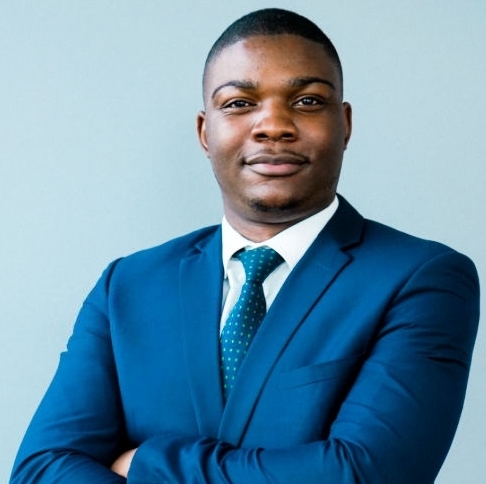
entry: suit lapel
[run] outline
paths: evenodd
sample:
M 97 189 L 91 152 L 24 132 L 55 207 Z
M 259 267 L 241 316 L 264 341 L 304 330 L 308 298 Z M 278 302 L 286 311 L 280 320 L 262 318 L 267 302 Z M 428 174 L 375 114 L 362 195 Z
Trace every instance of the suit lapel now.
M 294 333 L 303 322 L 317 301 L 322 298 L 329 286 L 351 259 L 344 249 L 359 242 L 362 229 L 363 219 L 344 199 L 340 198 L 340 204 L 337 212 L 289 276 L 270 309 L 258 332 L 240 369 L 237 382 L 230 395 L 223 414 L 218 437 L 235 445 L 240 443 L 254 407 L 269 375 L 276 362 Z
M 216 436 L 223 408 L 223 402 L 220 378 L 219 349 L 219 325 L 221 310 L 221 300 L 223 275 L 221 249 L 221 231 L 219 228 L 208 240 L 197 245 L 192 253 L 181 261 L 180 272 L 180 294 L 184 325 L 185 353 L 189 382 L 200 433 L 206 436 Z

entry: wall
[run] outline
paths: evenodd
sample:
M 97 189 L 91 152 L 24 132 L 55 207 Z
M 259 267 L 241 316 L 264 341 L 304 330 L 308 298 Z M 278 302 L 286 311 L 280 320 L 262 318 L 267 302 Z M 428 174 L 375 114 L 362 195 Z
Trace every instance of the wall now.
M 268 4 L 252 0 L 199 2 L 165 2 L 152 0 L 16 1 L 0 1 L 0 313 L 0 436 L 0 482 L 6 482 L 20 439 L 55 369 L 80 304 L 106 264 L 114 258 L 160 242 L 191 229 L 220 221 L 221 205 L 207 160 L 198 147 L 194 129 L 195 112 L 201 108 L 200 77 L 205 53 L 224 27 L 240 15 Z M 486 41 L 486 5 L 482 0 L 368 1 L 299 1 L 281 1 L 278 6 L 294 8 L 318 23 L 333 39 L 341 55 L 345 71 L 345 94 L 354 107 L 354 135 L 346 155 L 340 190 L 365 215 L 423 237 L 440 240 L 472 256 L 481 274 L 486 270 L 485 185 L 486 68 L 483 60 Z M 486 369 L 485 334 L 480 329 L 465 408 L 455 442 L 437 484 L 479 484 L 484 481 L 486 437 L 484 373 Z

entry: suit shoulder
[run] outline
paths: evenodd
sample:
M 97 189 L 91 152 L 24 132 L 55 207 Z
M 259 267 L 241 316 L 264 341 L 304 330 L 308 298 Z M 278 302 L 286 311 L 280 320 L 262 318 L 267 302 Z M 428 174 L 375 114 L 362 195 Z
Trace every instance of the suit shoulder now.
M 220 225 L 215 225 L 202 228 L 181 236 L 167 241 L 159 245 L 138 251 L 118 259 L 109 266 L 112 271 L 127 273 L 142 273 L 156 268 L 165 267 L 168 269 L 179 265 L 181 259 L 202 248 L 212 241 L 218 242 L 218 237 L 220 233 Z
M 476 272 L 475 265 L 469 257 L 442 243 L 436 241 L 418 237 L 369 219 L 365 219 L 364 223 L 363 238 L 363 247 L 368 251 L 373 251 L 382 260 L 392 260 L 410 265 L 419 265 L 436 260 L 446 261 L 450 261 L 453 265 L 457 265 L 465 270 Z
M 430 254 L 451 251 L 456 252 L 454 249 L 440 242 L 415 236 L 395 228 L 373 220 L 364 219 L 364 243 L 372 243 L 380 250 L 388 247 L 391 249 L 402 250 L 406 249 L 421 252 L 425 252 Z
M 469 259 L 452 248 L 439 242 L 418 237 L 376 221 L 365 218 L 345 199 L 339 195 L 340 204 L 338 210 L 326 229 L 343 247 L 351 248 L 352 252 L 359 254 L 377 262 L 388 258 L 388 262 L 395 261 L 401 261 L 406 263 L 407 259 L 411 264 L 433 258 L 442 254 L 448 254 L 453 257 Z
M 205 243 L 214 237 L 217 236 L 220 230 L 220 225 L 215 225 L 202 228 L 172 239 L 154 247 L 149 248 L 136 252 L 125 257 L 127 259 L 150 258 L 167 255 L 174 255 L 178 253 L 186 254 L 188 251 L 192 251 L 195 247 Z

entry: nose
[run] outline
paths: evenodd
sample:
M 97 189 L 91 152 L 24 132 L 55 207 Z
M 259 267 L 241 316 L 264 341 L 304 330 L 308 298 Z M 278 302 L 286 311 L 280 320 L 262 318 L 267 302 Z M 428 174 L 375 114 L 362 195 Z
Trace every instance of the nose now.
M 262 105 L 260 109 L 256 112 L 256 118 L 252 128 L 252 138 L 256 141 L 262 142 L 269 141 L 277 142 L 278 141 L 293 141 L 297 139 L 297 129 L 293 119 L 290 110 L 287 106 L 283 106 L 277 103 L 270 103 L 267 105 Z

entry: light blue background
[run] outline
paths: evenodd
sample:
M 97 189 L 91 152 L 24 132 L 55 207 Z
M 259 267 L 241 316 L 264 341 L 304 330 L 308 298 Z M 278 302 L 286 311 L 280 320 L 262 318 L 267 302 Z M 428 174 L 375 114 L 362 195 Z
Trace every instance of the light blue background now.
M 195 113 L 201 108 L 200 79 L 205 54 L 220 32 L 232 21 L 250 10 L 273 5 L 253 0 L 214 0 L 210 2 L 137 0 L 0 1 L 0 394 L 0 482 L 6 482 L 20 439 L 56 367 L 80 304 L 106 264 L 112 259 L 221 219 L 221 203 L 207 160 L 199 148 L 195 134 Z M 486 156 L 486 2 L 482 0 L 348 0 L 280 1 L 278 6 L 292 8 L 314 20 L 331 36 L 341 55 L 345 72 L 345 96 L 354 106 L 354 134 L 346 154 L 340 190 L 363 214 L 419 236 L 440 240 L 472 256 L 481 274 L 486 270 L 485 194 Z M 457 436 L 437 484 L 483 484 L 486 473 L 486 391 L 485 387 L 486 355 L 484 331 L 480 329 L 465 408 Z

